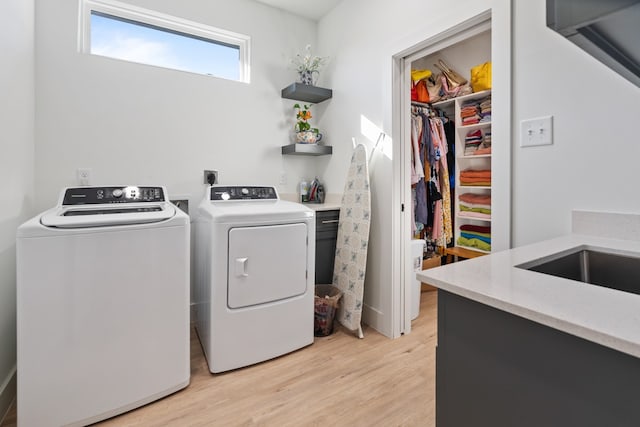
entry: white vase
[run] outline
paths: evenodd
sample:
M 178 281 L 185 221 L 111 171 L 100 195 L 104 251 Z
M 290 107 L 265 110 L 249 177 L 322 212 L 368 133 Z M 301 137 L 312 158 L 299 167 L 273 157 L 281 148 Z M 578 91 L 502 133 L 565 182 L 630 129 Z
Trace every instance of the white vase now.
M 303 71 L 299 71 L 299 82 L 304 84 L 307 85 L 315 85 L 315 80 L 316 80 L 319 73 L 317 70 L 313 71 L 307 70 Z

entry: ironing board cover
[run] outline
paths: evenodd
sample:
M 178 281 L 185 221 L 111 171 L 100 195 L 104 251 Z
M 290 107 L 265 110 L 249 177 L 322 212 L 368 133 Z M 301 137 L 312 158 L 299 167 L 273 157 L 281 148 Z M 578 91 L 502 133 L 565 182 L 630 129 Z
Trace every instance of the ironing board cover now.
M 354 150 L 347 176 L 340 210 L 335 259 L 333 284 L 343 292 L 343 296 L 338 313 L 338 319 L 344 327 L 357 333 L 359 337 L 363 338 L 361 319 L 363 304 L 363 296 L 370 223 L 370 192 L 369 177 L 366 147 L 360 143 Z

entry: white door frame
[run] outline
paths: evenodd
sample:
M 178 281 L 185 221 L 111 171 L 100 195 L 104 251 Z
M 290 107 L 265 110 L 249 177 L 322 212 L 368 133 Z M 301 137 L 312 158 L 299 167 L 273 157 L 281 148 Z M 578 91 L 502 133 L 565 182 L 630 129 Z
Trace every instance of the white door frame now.
M 393 299 L 394 303 L 393 330 L 395 336 L 411 332 L 411 291 L 413 275 L 413 264 L 410 256 L 411 250 L 411 222 L 410 152 L 407 142 L 410 137 L 410 98 L 409 94 L 410 80 L 410 65 L 413 60 L 423 57 L 457 43 L 489 29 L 493 30 L 491 36 L 493 72 L 493 100 L 492 112 L 494 127 L 492 133 L 496 138 L 500 137 L 505 138 L 505 148 L 500 156 L 491 160 L 499 163 L 500 172 L 492 175 L 508 179 L 500 193 L 501 206 L 507 210 L 507 218 L 500 218 L 507 221 L 506 230 L 501 235 L 502 246 L 510 246 L 510 147 L 511 127 L 510 101 L 511 93 L 511 47 L 510 2 L 505 2 L 504 8 L 492 8 L 461 22 L 442 32 L 393 55 L 392 60 L 392 123 L 393 157 L 393 178 L 392 199 L 395 206 L 405 207 L 399 211 L 393 210 L 392 223 Z M 500 49 L 500 55 L 496 55 L 496 49 Z

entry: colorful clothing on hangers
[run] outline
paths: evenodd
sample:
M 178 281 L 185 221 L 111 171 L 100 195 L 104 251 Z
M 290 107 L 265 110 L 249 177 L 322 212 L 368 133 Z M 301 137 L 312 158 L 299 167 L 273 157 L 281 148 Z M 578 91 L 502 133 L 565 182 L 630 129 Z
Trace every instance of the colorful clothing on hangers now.
M 450 150 L 444 124 L 449 120 L 445 117 L 435 116 L 434 112 L 425 107 L 415 106 L 412 109 L 411 135 L 412 169 L 412 234 L 426 239 L 433 242 L 438 246 L 445 246 L 453 240 L 452 200 L 451 195 L 452 182 L 455 178 L 454 174 L 449 175 L 449 167 L 453 167 L 453 163 L 449 165 L 448 157 L 452 159 L 453 154 Z M 421 162 L 423 177 L 419 176 L 418 170 L 420 166 L 416 160 Z M 454 131 L 454 124 L 450 122 L 449 131 Z
M 419 180 L 419 179 L 424 177 L 423 165 L 422 164 L 420 152 L 420 143 L 419 139 L 421 135 L 423 125 L 422 125 L 422 116 L 412 117 L 411 126 L 412 159 L 411 166 L 411 184 L 416 184 Z

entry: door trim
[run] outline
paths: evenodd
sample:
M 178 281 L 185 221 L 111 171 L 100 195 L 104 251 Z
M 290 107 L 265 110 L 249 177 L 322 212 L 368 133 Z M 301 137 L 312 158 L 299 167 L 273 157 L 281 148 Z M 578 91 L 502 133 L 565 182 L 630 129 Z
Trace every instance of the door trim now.
M 491 30 L 491 59 L 493 67 L 493 85 L 492 102 L 496 105 L 492 108 L 494 117 L 492 135 L 505 140 L 503 153 L 492 160 L 492 170 L 498 163 L 500 172 L 495 174 L 496 182 L 504 183 L 499 191 L 500 209 L 505 211 L 506 215 L 499 215 L 500 220 L 507 221 L 499 234 L 497 247 L 504 249 L 510 247 L 510 225 L 511 209 L 510 204 L 511 114 L 510 110 L 511 98 L 511 3 L 506 1 L 504 7 L 488 9 L 441 32 L 395 54 L 392 58 L 392 106 L 393 178 L 392 199 L 395 207 L 392 218 L 392 273 L 393 323 L 392 328 L 394 337 L 411 332 L 411 290 L 413 274 L 410 243 L 411 235 L 410 220 L 411 206 L 410 173 L 410 152 L 405 141 L 410 134 L 410 99 L 409 95 L 410 79 L 410 64 L 414 60 L 450 46 L 489 29 Z M 495 54 L 499 49 L 500 55 Z

